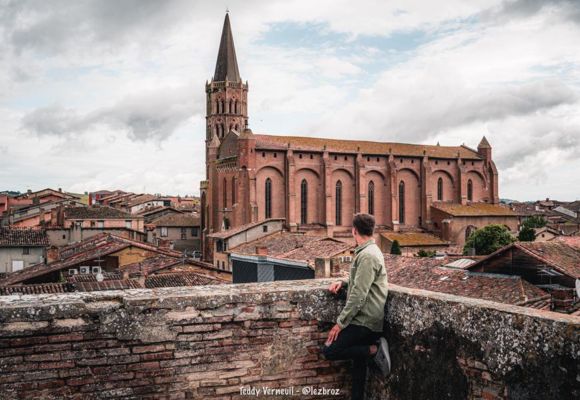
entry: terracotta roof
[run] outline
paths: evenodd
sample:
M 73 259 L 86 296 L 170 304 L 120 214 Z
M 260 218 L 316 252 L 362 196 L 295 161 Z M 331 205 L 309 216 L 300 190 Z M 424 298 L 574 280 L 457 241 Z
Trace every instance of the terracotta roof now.
M 151 223 L 157 226 L 178 227 L 191 227 L 200 226 L 200 220 L 199 216 L 191 214 L 181 213 L 174 214 L 168 214 L 153 220 Z
M 382 232 L 380 235 L 388 240 L 392 242 L 396 239 L 398 241 L 400 246 L 406 247 L 421 246 L 445 246 L 449 245 L 449 242 L 444 241 L 437 237 L 431 234 L 420 232 Z
M 495 274 L 479 273 L 441 267 L 439 265 L 445 263 L 445 261 L 429 258 L 408 257 L 391 255 L 384 255 L 389 282 L 402 286 L 452 294 L 467 297 L 477 298 L 510 304 L 521 304 L 531 300 L 546 297 L 548 293 L 524 280 L 519 277 Z
M 533 242 L 516 242 L 502 248 L 473 264 L 469 269 L 474 270 L 480 267 L 482 263 L 507 251 L 514 248 L 518 249 L 535 258 L 544 264 L 564 274 L 580 280 L 580 248 L 559 240 L 551 240 L 553 241 Z
M 130 207 L 141 204 L 156 200 L 161 200 L 161 199 L 154 195 L 144 194 L 142 195 L 138 195 L 134 197 L 130 200 L 128 201 L 127 206 Z
M 573 247 L 579 248 L 580 250 L 580 236 L 559 236 L 552 241 L 557 242 L 561 242 Z
M 256 247 L 265 247 L 267 250 L 269 255 L 274 257 L 283 254 L 300 247 L 304 246 L 305 243 L 317 239 L 300 233 L 292 233 L 285 231 L 280 231 L 256 240 L 245 243 L 229 250 L 229 252 L 234 253 L 248 255 L 256 254 Z
M 272 218 L 264 220 L 243 225 L 223 231 L 210 234 L 208 237 L 214 238 L 225 239 L 233 236 L 237 234 L 258 226 L 265 224 L 266 222 L 275 221 L 284 221 L 284 218 Z
M 465 205 L 454 203 L 433 203 L 432 207 L 453 216 L 516 216 L 516 213 L 507 207 L 494 204 L 484 203 L 470 203 Z
M 73 284 L 67 283 L 50 283 L 46 284 L 22 285 L 7 286 L 0 287 L 0 295 L 25 294 L 45 294 L 62 293 L 73 292 L 75 289 Z
M 514 245 L 532 254 L 537 258 L 542 260 L 557 270 L 577 279 L 580 279 L 580 248 L 568 244 L 564 242 L 556 241 L 550 241 L 548 242 L 516 242 Z
M 170 287 L 185 286 L 211 285 L 218 284 L 226 284 L 223 280 L 195 273 L 187 272 L 180 272 L 176 273 L 167 273 L 152 275 L 147 277 L 145 283 L 146 288 Z
M 65 208 L 64 213 L 66 219 L 130 219 L 136 218 L 130 214 L 120 210 L 111 207 L 105 206 L 93 206 L 91 207 L 71 207 Z
M 482 159 L 476 151 L 465 146 L 442 146 L 370 141 L 333 139 L 314 137 L 286 136 L 259 134 L 254 134 L 256 141 L 256 148 L 263 149 L 278 149 L 283 150 L 287 148 L 288 144 L 295 150 L 309 150 L 322 151 L 325 147 L 328 151 L 354 153 L 359 151 L 364 154 L 371 154 L 386 155 L 391 153 L 395 156 L 405 156 L 422 157 L 425 155 L 429 157 L 442 158 L 457 158 L 458 154 L 464 159 Z
M 136 289 L 144 287 L 136 280 L 132 279 L 120 279 L 118 280 L 104 280 L 100 282 L 96 281 L 97 280 L 91 281 L 76 282 L 74 285 L 77 291 L 86 292 L 96 291 L 111 290 Z
M 47 264 L 37 264 L 16 272 L 11 273 L 4 279 L 0 281 L 0 285 L 8 285 L 22 282 L 32 278 L 40 276 L 74 266 L 78 264 L 108 255 L 129 247 L 134 247 L 150 251 L 158 254 L 180 259 L 182 254 L 174 250 L 159 248 L 153 245 L 132 240 L 110 234 L 101 234 L 96 236 L 63 248 L 59 252 L 60 260 Z
M 149 274 L 154 272 L 158 270 L 164 269 L 182 262 L 181 259 L 164 255 L 159 255 L 157 256 L 148 258 L 141 262 L 132 263 L 121 267 L 121 271 L 126 271 L 130 273 L 136 272 L 140 272 Z
M 50 245 L 45 230 L 26 228 L 0 228 L 0 247 L 44 247 Z
M 323 239 L 307 241 L 302 247 L 300 247 L 278 256 L 280 258 L 293 260 L 304 261 L 312 266 L 316 258 L 326 258 L 335 256 L 335 255 L 343 253 L 354 247 L 347 243 L 331 238 L 321 238 Z

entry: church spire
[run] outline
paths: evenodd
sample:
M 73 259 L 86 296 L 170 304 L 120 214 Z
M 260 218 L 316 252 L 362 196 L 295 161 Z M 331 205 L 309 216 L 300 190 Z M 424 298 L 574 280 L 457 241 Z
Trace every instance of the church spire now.
M 221 38 L 220 44 L 213 81 L 226 81 L 224 80 L 240 82 L 241 81 L 236 56 L 233 37 L 231 30 L 229 11 L 225 17 Z

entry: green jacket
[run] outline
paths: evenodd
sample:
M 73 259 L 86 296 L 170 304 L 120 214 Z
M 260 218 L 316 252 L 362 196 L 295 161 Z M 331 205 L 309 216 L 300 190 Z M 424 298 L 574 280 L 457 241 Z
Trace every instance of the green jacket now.
M 366 242 L 356 247 L 354 252 L 355 256 L 350 268 L 350 275 L 348 281 L 343 280 L 343 288 L 346 284 L 347 294 L 346 304 L 337 319 L 337 323 L 342 329 L 351 324 L 366 326 L 374 332 L 383 332 L 384 310 L 387 297 L 387 276 L 382 252 L 372 238 Z

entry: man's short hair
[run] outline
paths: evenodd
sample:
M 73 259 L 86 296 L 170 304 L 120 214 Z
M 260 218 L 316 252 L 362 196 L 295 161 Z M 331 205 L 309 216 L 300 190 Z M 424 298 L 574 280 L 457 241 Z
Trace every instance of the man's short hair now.
M 353 222 L 353 226 L 360 235 L 365 236 L 372 236 L 374 232 L 375 224 L 375 219 L 372 215 L 363 213 L 359 213 L 354 215 Z

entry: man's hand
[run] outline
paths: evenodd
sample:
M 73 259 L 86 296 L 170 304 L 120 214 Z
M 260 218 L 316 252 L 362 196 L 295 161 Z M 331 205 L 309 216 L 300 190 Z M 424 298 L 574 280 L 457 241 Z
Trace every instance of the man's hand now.
M 342 286 L 343 281 L 337 281 L 339 282 L 335 282 L 331 283 L 328 289 L 331 293 L 336 294 L 337 294 L 339 290 Z
M 335 341 L 338 336 L 341 330 L 340 326 L 337 324 L 335 324 L 329 332 L 327 340 L 325 343 L 328 347 L 333 341 Z

